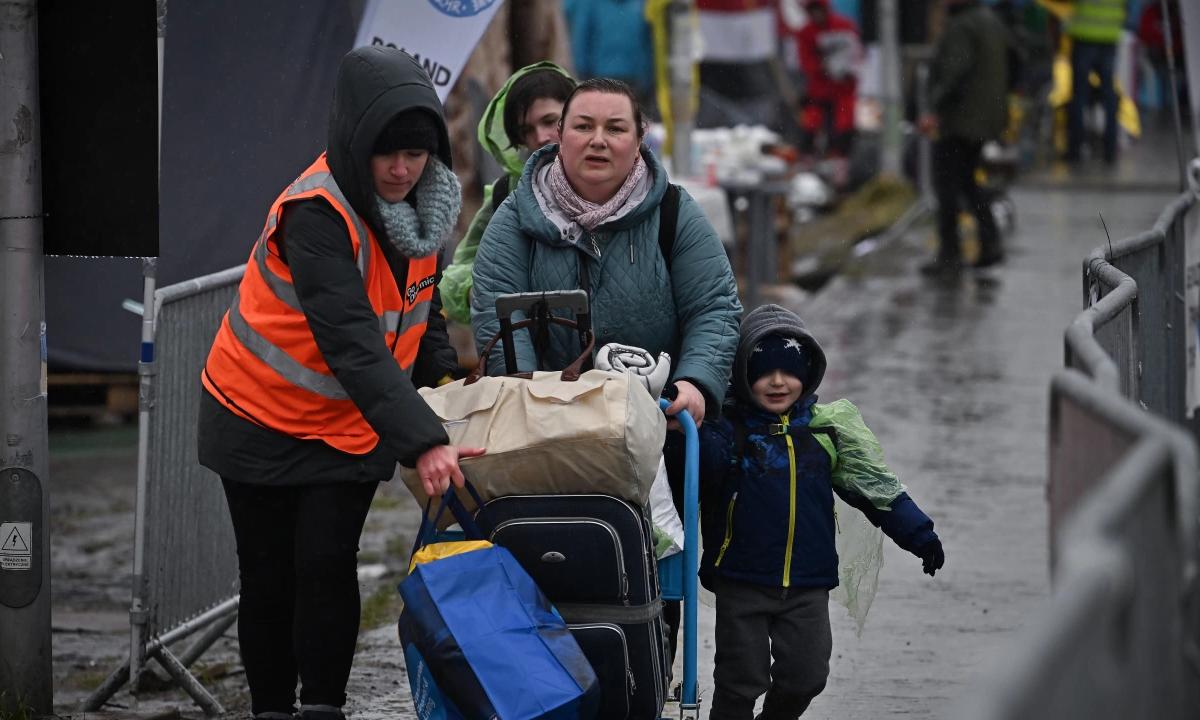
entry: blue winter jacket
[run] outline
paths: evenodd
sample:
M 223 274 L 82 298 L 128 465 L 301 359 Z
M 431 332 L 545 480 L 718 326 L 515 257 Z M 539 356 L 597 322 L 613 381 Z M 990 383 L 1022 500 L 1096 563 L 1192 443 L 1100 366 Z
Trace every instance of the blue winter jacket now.
M 808 394 L 787 413 L 779 416 L 741 403 L 728 408 L 721 419 L 701 426 L 701 464 L 703 552 L 700 575 L 702 583 L 711 589 L 713 578 L 718 575 L 749 583 L 778 587 L 813 587 L 832 588 L 838 586 L 838 559 L 835 546 L 834 492 L 868 518 L 904 550 L 914 553 L 936 537 L 932 522 L 903 491 L 898 493 L 883 510 L 874 505 L 885 503 L 833 483 L 833 469 L 840 442 L 836 427 L 812 428 L 817 397 Z M 738 423 L 745 427 L 740 458 L 738 454 Z M 846 400 L 841 410 L 857 413 Z
M 653 45 L 650 26 L 645 18 L 645 0 L 565 0 L 563 7 L 569 31 L 576 78 L 609 77 L 626 81 L 639 93 L 644 94 L 654 90 Z

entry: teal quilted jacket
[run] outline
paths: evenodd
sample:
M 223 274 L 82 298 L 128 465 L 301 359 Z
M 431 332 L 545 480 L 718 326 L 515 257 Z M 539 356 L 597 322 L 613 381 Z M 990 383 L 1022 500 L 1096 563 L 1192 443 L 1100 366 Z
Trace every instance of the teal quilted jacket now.
M 681 193 L 675 240 L 671 249 L 670 271 L 658 245 L 659 205 L 668 184 L 663 168 L 644 146 L 641 152 L 653 178 L 646 196 L 631 210 L 589 232 L 562 216 L 547 217 L 530 183 L 536 170 L 553 159 L 559 148 L 554 144 L 537 151 L 527 162 L 518 185 L 495 213 L 484 234 L 475 263 L 471 321 L 478 350 L 499 330 L 494 298 L 506 293 L 580 288 L 580 263 L 587 263 L 596 347 L 614 341 L 672 355 L 672 380 L 688 379 L 701 389 L 714 412 L 723 400 L 737 345 L 741 308 L 733 275 L 725 251 L 699 206 L 685 191 Z M 561 369 L 579 355 L 578 337 L 571 331 L 555 325 L 539 367 L 529 333 L 518 331 L 516 341 L 519 370 Z M 491 375 L 505 372 L 499 344 L 488 360 Z

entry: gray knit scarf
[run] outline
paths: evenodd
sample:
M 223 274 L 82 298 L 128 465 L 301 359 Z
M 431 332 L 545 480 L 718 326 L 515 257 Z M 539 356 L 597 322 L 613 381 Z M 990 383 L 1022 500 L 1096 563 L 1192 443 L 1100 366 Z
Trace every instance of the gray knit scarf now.
M 404 200 L 391 204 L 376 194 L 375 199 L 389 241 L 406 257 L 412 259 L 425 257 L 439 250 L 449 232 L 456 224 L 462 205 L 461 187 L 456 175 L 437 158 L 431 155 L 424 172 L 413 190 L 416 194 L 416 208 Z
M 640 155 L 636 156 L 631 171 L 612 198 L 602 204 L 591 202 L 579 196 L 566 177 L 560 155 L 556 155 L 547 175 L 547 185 L 554 199 L 568 217 L 589 231 L 600 225 L 622 208 L 646 173 L 646 166 Z

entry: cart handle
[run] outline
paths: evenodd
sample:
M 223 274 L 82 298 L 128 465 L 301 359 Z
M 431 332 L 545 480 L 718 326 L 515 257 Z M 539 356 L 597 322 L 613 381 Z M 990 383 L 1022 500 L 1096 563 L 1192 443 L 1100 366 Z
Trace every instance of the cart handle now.
M 698 564 L 699 446 L 697 426 L 689 413 L 682 409 L 675 417 L 679 424 L 685 439 L 684 486 L 684 527 L 685 541 L 683 551 L 684 558 L 683 579 L 683 677 L 680 704 L 681 710 L 698 710 L 699 704 L 697 677 Z M 659 399 L 660 408 L 665 411 L 671 404 L 667 399 Z
M 510 318 L 513 312 L 520 310 L 529 311 L 537 305 L 544 303 L 548 309 L 568 308 L 576 316 L 588 314 L 588 296 L 585 290 L 579 289 L 571 290 L 513 293 L 498 296 L 495 301 L 496 312 L 499 318 L 504 319 Z
M 586 339 L 586 343 L 582 353 L 572 363 L 562 370 L 561 379 L 565 381 L 577 381 L 582 373 L 583 365 L 591 356 L 595 341 L 593 333 L 586 328 L 580 331 Z M 478 366 L 465 378 L 464 385 L 470 385 L 476 382 L 486 374 L 486 367 L 488 358 L 496 343 L 505 333 L 501 331 L 492 337 L 480 352 Z M 547 318 L 548 322 L 561 325 L 575 329 L 579 329 L 579 324 L 573 320 L 552 316 Z M 539 321 L 535 319 L 526 319 L 511 325 L 511 331 L 533 326 Z M 513 373 L 514 377 L 530 378 L 532 373 Z

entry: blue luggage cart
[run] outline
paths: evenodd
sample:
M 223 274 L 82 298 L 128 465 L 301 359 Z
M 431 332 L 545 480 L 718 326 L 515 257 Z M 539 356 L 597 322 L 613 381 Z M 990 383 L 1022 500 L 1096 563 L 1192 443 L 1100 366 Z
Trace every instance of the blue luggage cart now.
M 659 581 L 663 600 L 683 601 L 682 622 L 683 672 L 679 702 L 679 720 L 699 720 L 700 700 L 697 678 L 698 588 L 698 545 L 699 541 L 698 494 L 698 431 L 695 423 L 688 412 L 684 411 L 676 416 L 685 437 L 684 508 L 683 522 L 685 539 L 683 551 L 658 561 Z M 665 410 L 670 402 L 659 399 L 660 406 Z
M 698 506 L 699 458 L 697 426 L 686 410 L 675 417 L 685 438 L 684 469 L 684 547 L 682 551 L 656 562 L 661 600 L 683 602 L 682 625 L 683 665 L 678 700 L 678 718 L 682 720 L 699 720 L 700 706 L 697 668 L 699 525 Z M 528 311 L 542 321 L 569 325 L 579 331 L 581 350 L 586 353 L 592 348 L 587 295 L 582 290 L 539 293 L 525 293 L 501 296 L 496 303 L 501 328 L 498 338 L 505 340 L 502 346 L 507 372 L 516 372 L 516 359 L 511 340 L 513 330 L 528 325 L 532 321 L 512 322 L 511 317 L 516 310 Z M 549 316 L 549 310 L 557 308 L 569 310 L 576 318 L 570 323 Z M 454 540 L 462 538 L 462 534 L 451 531 L 437 533 L 437 540 Z M 665 411 L 670 402 L 661 398 L 658 405 Z M 667 720 L 664 711 L 659 711 L 660 720 Z

